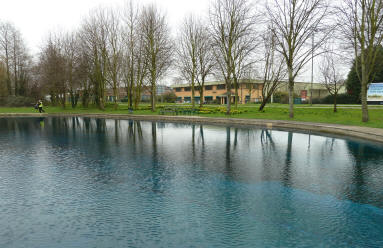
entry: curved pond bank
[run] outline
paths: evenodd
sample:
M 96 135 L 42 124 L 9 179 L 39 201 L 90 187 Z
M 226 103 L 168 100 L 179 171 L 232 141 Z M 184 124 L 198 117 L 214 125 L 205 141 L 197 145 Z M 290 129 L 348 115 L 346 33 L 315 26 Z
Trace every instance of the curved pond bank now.
M 253 126 L 264 127 L 269 129 L 290 130 L 322 134 L 328 134 L 349 137 L 383 143 L 383 129 L 366 127 L 341 125 L 337 124 L 319 123 L 293 121 L 275 120 L 253 119 L 220 118 L 216 118 L 193 116 L 177 116 L 155 115 L 139 115 L 117 114 L 45 114 L 23 113 L 0 113 L 0 118 L 9 117 L 74 117 L 72 116 L 95 118 L 124 119 L 163 122 L 194 123 L 199 123 L 219 125 Z

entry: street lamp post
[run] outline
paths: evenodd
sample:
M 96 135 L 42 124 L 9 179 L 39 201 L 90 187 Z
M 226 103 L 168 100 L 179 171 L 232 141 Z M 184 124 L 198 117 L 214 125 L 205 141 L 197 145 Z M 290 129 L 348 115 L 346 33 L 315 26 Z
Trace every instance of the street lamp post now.
M 311 63 L 312 61 L 311 70 L 311 83 L 310 98 L 310 105 L 312 106 L 313 89 L 313 70 L 314 66 L 313 62 L 314 52 L 314 37 L 315 33 L 313 31 L 312 38 L 312 54 Z

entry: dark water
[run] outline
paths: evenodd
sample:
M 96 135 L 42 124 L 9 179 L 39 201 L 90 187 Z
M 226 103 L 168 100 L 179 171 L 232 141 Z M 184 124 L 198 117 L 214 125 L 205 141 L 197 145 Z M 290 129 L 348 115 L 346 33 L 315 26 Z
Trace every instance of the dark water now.
M 383 146 L 334 138 L 288 132 L 241 128 L 175 124 L 79 118 L 52 118 L 40 119 L 30 118 L 0 119 L 0 248 L 28 247 L 211 247 L 383 247 Z

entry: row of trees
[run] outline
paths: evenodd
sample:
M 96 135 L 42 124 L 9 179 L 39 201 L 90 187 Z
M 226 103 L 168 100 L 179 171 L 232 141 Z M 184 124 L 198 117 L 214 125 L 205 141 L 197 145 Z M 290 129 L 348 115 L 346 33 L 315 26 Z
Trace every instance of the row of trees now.
M 101 109 L 105 108 L 106 94 L 107 90 L 112 90 L 116 108 L 120 88 L 125 89 L 131 108 L 138 107 L 143 89 L 151 93 L 151 108 L 155 112 L 156 104 L 156 89 L 159 81 L 165 77 L 171 68 L 176 69 L 178 75 L 191 86 L 193 107 L 195 104 L 195 92 L 198 91 L 202 100 L 205 81 L 212 77 L 225 82 L 227 91 L 227 115 L 231 112 L 231 98 L 234 90 L 235 107 L 238 103 L 238 89 L 241 82 L 257 77 L 263 80 L 261 111 L 282 81 L 287 81 L 289 92 L 289 114 L 292 119 L 294 115 L 293 101 L 295 81 L 313 57 L 325 54 L 321 68 L 324 84 L 329 86 L 329 91 L 336 95 L 341 78 L 333 58 L 334 49 L 329 49 L 328 40 L 336 44 L 335 49 L 354 53 L 356 73 L 361 85 L 361 97 L 363 116 L 363 121 L 368 121 L 367 96 L 368 84 L 375 79 L 375 69 L 379 63 L 377 54 L 383 39 L 382 27 L 383 15 L 383 0 L 345 0 L 335 3 L 324 0 L 273 0 L 255 4 L 249 0 L 211 0 L 208 16 L 189 15 L 185 18 L 177 33 L 177 37 L 173 39 L 164 14 L 154 5 L 141 6 L 131 1 L 125 3 L 124 8 L 99 8 L 94 10 L 85 18 L 77 29 L 66 33 L 51 33 L 42 48 L 40 54 L 29 78 L 33 84 L 50 95 L 53 104 L 61 104 L 64 108 L 69 94 L 73 108 L 81 98 L 82 106 L 88 106 L 92 100 Z M 0 40 L 2 59 L 0 75 L 4 75 L 5 81 L 0 88 L 9 95 L 23 94 L 28 77 L 26 68 L 31 68 L 29 58 L 19 32 L 10 24 L 2 23 L 1 27 Z
M 109 8 L 99 8 L 92 11 L 90 15 L 85 18 L 77 31 L 66 33 L 52 33 L 41 51 L 38 68 L 41 82 L 49 92 L 53 103 L 60 103 L 65 108 L 66 96 L 69 93 L 73 108 L 77 105 L 81 89 L 81 97 L 83 106 L 87 106 L 92 99 L 101 110 L 105 108 L 106 92 L 109 88 L 113 91 L 114 101 L 116 108 L 120 87 L 125 88 L 130 107 L 138 106 L 144 84 L 151 93 L 151 102 L 152 110 L 155 111 L 156 95 L 156 87 L 159 80 L 164 76 L 171 64 L 173 55 L 172 48 L 173 44 L 170 35 L 170 31 L 165 20 L 165 16 L 153 5 L 139 7 L 129 1 L 122 12 Z
M 28 52 L 20 32 L 13 24 L 6 22 L 0 22 L 0 92 L 0 96 L 12 95 L 17 96 L 21 95 L 23 96 L 27 94 L 27 90 L 28 72 L 31 66 L 31 57 Z
M 213 56 L 208 56 L 213 64 L 210 67 L 215 76 L 226 81 L 227 98 L 231 100 L 232 88 L 234 88 L 235 100 L 237 106 L 239 80 L 249 79 L 249 75 L 253 75 L 254 64 L 260 64 L 257 70 L 257 74 L 263 81 L 262 93 L 263 101 L 260 111 L 283 80 L 287 81 L 289 90 L 289 117 L 294 118 L 294 83 L 311 59 L 324 54 L 320 68 L 322 82 L 334 97 L 334 111 L 336 111 L 336 98 L 344 80 L 341 75 L 335 57 L 338 49 L 354 53 L 356 73 L 361 85 L 362 121 L 368 121 L 367 93 L 368 85 L 375 80 L 377 69 L 382 65 L 378 57 L 383 38 L 383 0 L 345 0 L 335 3 L 324 0 L 277 0 L 267 1 L 261 12 L 257 12 L 249 0 L 216 0 L 211 3 L 207 24 L 205 28 L 210 38 L 209 47 Z M 181 40 L 181 54 L 186 61 L 182 65 L 182 71 L 187 72 L 185 77 L 191 84 L 193 102 L 195 80 L 198 76 L 197 58 L 199 49 L 197 35 L 200 31 L 194 26 L 193 19 L 189 19 L 184 25 L 183 37 L 188 37 Z M 230 113 L 231 101 L 227 100 L 227 113 Z M 337 44 L 335 47 L 331 43 Z

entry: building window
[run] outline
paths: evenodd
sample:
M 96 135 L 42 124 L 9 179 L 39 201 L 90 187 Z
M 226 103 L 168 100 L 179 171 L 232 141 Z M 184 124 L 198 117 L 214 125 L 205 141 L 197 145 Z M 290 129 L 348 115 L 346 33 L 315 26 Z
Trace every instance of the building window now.
M 247 85 L 246 83 L 246 88 L 249 89 L 255 90 L 259 88 L 259 85 L 257 84 L 252 83 L 248 83 Z
M 184 91 L 191 91 L 191 87 L 186 87 L 185 86 Z
M 213 96 L 206 96 L 205 98 L 204 96 L 204 101 L 207 103 L 211 103 L 213 100 Z
M 177 92 L 181 92 L 182 88 L 180 87 L 181 88 L 176 88 L 175 91 Z
M 212 86 L 210 84 L 209 86 L 205 86 L 205 90 L 212 90 Z
M 226 88 L 226 85 L 224 84 L 219 84 L 221 85 L 217 85 L 217 90 L 221 90 Z

